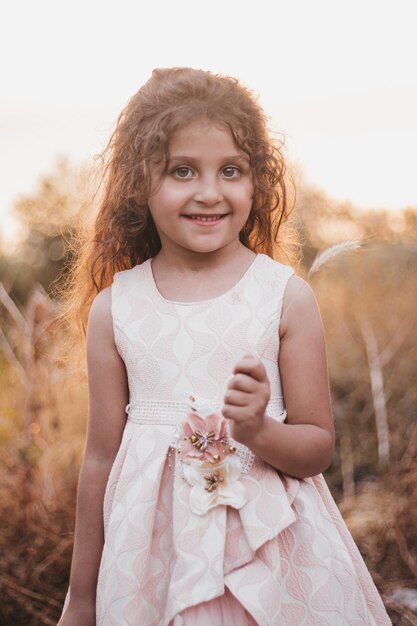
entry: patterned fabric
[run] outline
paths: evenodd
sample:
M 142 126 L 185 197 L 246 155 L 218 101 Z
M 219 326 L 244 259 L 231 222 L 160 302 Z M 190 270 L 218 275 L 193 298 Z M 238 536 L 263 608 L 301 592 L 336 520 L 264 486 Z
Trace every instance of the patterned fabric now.
M 281 474 L 240 446 L 238 453 L 245 468 L 241 476 L 248 496 L 246 504 L 239 510 L 220 505 L 197 517 L 189 509 L 190 485 L 183 479 L 178 460 L 169 448 L 176 425 L 184 416 L 184 394 L 191 394 L 221 409 L 225 387 L 235 364 L 246 352 L 258 353 L 266 368 L 272 388 L 268 413 L 277 420 L 286 420 L 278 369 L 279 323 L 284 290 L 293 270 L 259 254 L 241 280 L 223 295 L 203 302 L 181 303 L 165 300 L 158 291 L 152 274 L 151 261 L 115 275 L 112 291 L 112 312 L 116 346 L 126 365 L 130 395 L 124 436 L 109 478 L 104 504 L 105 541 L 97 589 L 97 626 L 225 626 L 235 625 L 286 626 L 386 626 L 391 623 L 367 570 L 321 476 L 301 481 Z

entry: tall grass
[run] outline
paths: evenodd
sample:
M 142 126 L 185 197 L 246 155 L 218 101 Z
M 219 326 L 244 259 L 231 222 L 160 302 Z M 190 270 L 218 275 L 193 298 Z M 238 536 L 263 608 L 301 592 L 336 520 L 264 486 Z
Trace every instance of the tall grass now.
M 55 305 L 39 287 L 33 291 L 24 310 L 20 312 L 0 284 L 0 301 L 3 306 L 2 325 L 4 329 L 2 338 L 3 358 L 0 362 L 1 374 L 0 428 L 1 470 L 0 493 L 0 624 L 5 625 L 55 624 L 61 607 L 68 576 L 68 565 L 71 555 L 77 478 L 82 452 L 85 426 L 86 386 L 79 380 L 72 380 L 65 369 L 59 366 L 56 352 L 57 344 L 50 324 L 55 313 Z

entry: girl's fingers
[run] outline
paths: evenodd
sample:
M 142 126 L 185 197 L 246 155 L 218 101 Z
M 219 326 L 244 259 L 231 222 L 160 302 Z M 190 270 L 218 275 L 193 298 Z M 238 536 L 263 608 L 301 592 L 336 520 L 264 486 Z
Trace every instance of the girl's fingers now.
M 235 390 L 230 388 L 226 393 L 224 397 L 224 404 L 236 406 L 246 406 L 248 402 L 248 394 L 241 391 Z
M 235 365 L 234 372 L 236 374 L 245 374 L 251 377 L 260 382 L 263 382 L 267 377 L 266 371 L 264 366 L 261 360 L 257 356 L 247 354 Z
M 233 375 L 229 382 L 228 386 L 228 390 L 236 390 L 240 392 L 250 393 L 255 391 L 256 383 L 253 377 L 243 373 L 238 373 Z

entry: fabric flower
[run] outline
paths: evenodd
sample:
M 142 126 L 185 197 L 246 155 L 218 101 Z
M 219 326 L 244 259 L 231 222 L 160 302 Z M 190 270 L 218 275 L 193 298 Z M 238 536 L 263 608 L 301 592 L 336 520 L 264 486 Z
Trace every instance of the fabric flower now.
M 180 455 L 180 459 L 186 463 L 195 459 L 215 463 L 223 460 L 231 451 L 228 444 L 226 420 L 220 415 L 213 413 L 204 418 L 195 413 L 190 413 L 182 424 L 184 435 L 184 439 L 181 446 Z
M 241 465 L 240 460 L 237 456 L 229 455 L 219 462 L 214 464 L 209 462 L 203 462 L 195 460 L 183 465 L 184 478 L 192 487 L 190 494 L 190 508 L 193 513 L 197 515 L 204 515 L 209 510 L 219 505 L 229 505 L 238 510 L 246 503 L 246 489 L 239 479 L 241 472 Z

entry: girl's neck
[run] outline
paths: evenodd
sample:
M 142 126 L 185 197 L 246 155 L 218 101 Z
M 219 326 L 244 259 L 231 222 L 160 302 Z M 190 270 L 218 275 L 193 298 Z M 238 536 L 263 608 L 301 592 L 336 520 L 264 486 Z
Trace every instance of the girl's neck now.
M 233 245 L 228 245 L 221 249 L 206 253 L 200 253 L 183 249 L 177 250 L 173 248 L 163 247 L 157 255 L 153 258 L 152 263 L 154 270 L 163 273 L 174 270 L 174 271 L 185 275 L 194 274 L 209 274 L 225 267 L 236 265 L 238 268 L 247 259 L 253 258 L 254 253 L 238 241 Z
M 232 288 L 243 276 L 255 258 L 255 253 L 239 243 L 232 255 L 229 249 L 222 255 L 220 250 L 213 254 L 201 254 L 179 255 L 166 253 L 162 250 L 151 262 L 153 277 L 158 290 L 163 297 L 169 300 L 189 302 L 209 299 L 218 296 Z

